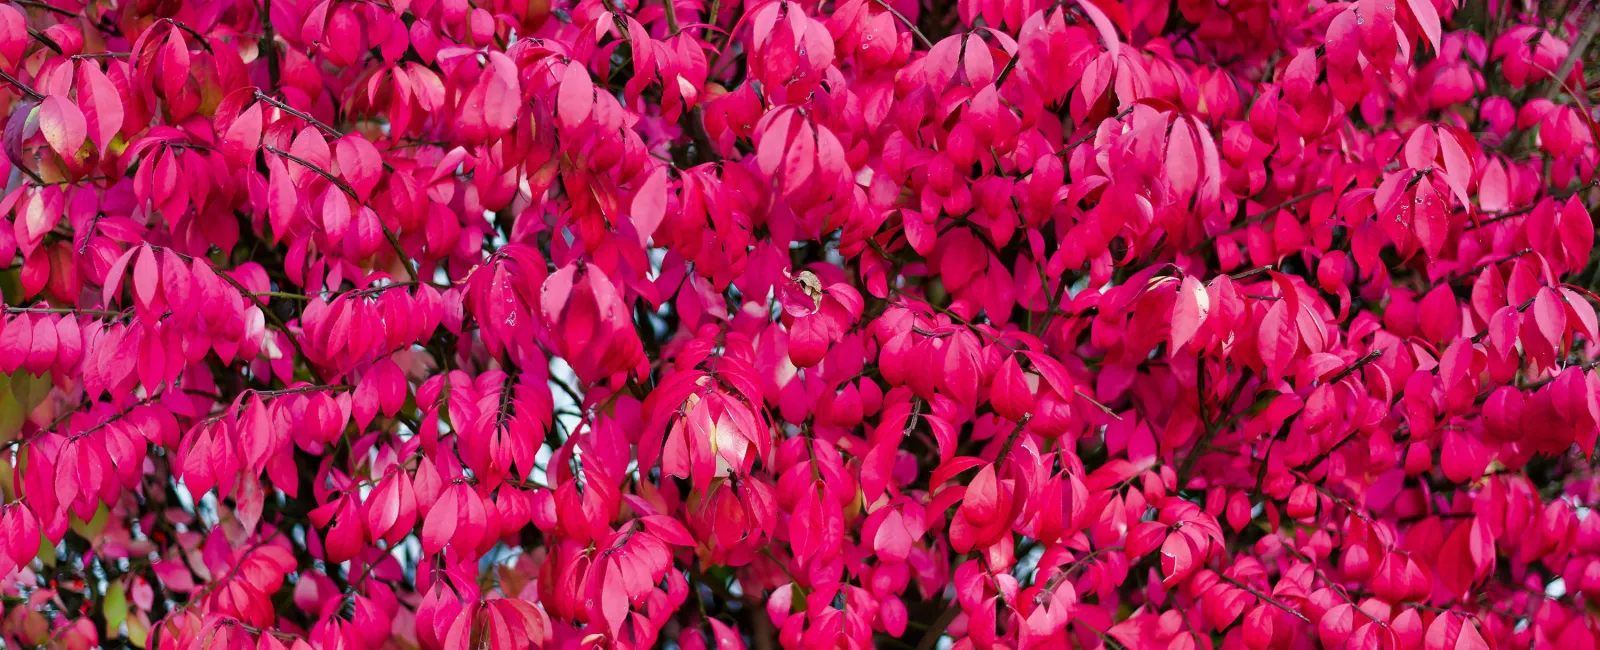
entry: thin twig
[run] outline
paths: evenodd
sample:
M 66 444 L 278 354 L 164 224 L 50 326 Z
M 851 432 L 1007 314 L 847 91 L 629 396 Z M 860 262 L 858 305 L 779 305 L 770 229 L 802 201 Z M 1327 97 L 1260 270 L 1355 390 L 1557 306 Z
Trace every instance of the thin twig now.
M 1241 280 L 1272 270 L 1274 267 L 1270 265 L 1253 268 L 1242 272 L 1232 274 L 1228 277 L 1232 280 Z
M 340 130 L 319 120 L 313 116 L 256 89 L 255 94 L 256 99 L 275 107 L 300 119 L 332 136 L 336 140 L 344 137 L 347 133 Z M 380 161 L 385 170 L 392 173 L 396 170 L 386 161 Z
M 931 50 L 933 48 L 933 44 L 911 20 L 897 10 L 884 0 L 876 0 L 877 4 L 886 10 L 907 27 L 925 47 Z
M 1345 368 L 1331 378 L 1326 384 L 1335 384 L 1359 370 L 1359 369 L 1383 356 L 1384 350 L 1373 350 L 1357 360 L 1349 366 Z
M 996 463 L 1002 463 L 1010 452 L 1011 449 L 1023 430 L 1031 419 L 1032 414 L 1024 414 L 1003 444 L 995 460 Z
M 68 17 L 77 17 L 77 13 L 65 9 L 59 8 L 37 0 L 12 0 L 17 4 L 26 7 L 37 8 Z
M 269 152 L 301 165 L 323 177 L 353 200 L 359 203 L 360 199 L 351 187 L 326 170 L 321 168 L 315 164 L 270 145 L 263 145 L 263 148 Z M 417 272 L 413 267 L 409 258 L 404 252 L 397 237 L 380 218 L 379 224 L 385 236 L 413 283 L 420 282 Z
M 48 36 L 32 28 L 28 28 L 27 31 L 30 36 L 58 55 L 64 54 L 64 51 L 58 43 Z
M 290 330 L 286 322 L 278 316 L 274 310 L 266 308 L 256 298 L 252 297 L 252 292 L 240 283 L 225 271 L 218 269 L 215 274 L 230 285 L 244 297 L 247 302 L 254 303 L 271 323 L 281 330 L 289 341 L 298 357 L 308 359 L 298 340 Z M 167 247 L 166 251 L 177 256 L 183 260 L 192 263 L 196 258 Z
M 271 9 L 271 0 L 262 0 L 260 10 L 263 32 L 263 36 L 259 46 L 266 61 L 267 65 L 269 83 L 273 92 L 278 90 L 280 83 L 280 65 L 276 54 L 275 31 L 270 17 Z
M 1182 489 L 1199 459 L 1205 452 L 1216 433 L 1232 425 L 1235 417 L 1229 416 L 1253 374 L 1247 367 L 1237 380 L 1234 387 L 1216 415 L 1220 417 L 1227 416 L 1227 419 L 1209 424 L 1190 452 L 1186 455 L 1177 472 L 1177 487 Z M 1204 367 L 1198 371 L 1204 373 Z
M 1530 213 L 1539 207 L 1542 203 L 1542 198 L 1564 199 L 1569 198 L 1589 188 L 1590 184 L 1569 190 L 1564 190 L 1553 192 L 1529 205 L 1497 214 L 1489 218 L 1470 223 L 1463 227 L 1464 231 L 1483 227 Z
M 115 317 L 120 316 L 121 312 L 102 310 L 66 308 L 12 307 L 8 306 L 3 309 L 8 313 L 19 314 L 27 313 L 32 314 L 68 314 L 97 317 Z
M 1439 284 L 1451 284 L 1457 281 L 1468 279 L 1489 267 L 1513 260 L 1533 252 L 1532 248 L 1524 248 L 1498 258 L 1481 263 L 1467 270 L 1445 276 Z
M 30 86 L 2 70 L 0 70 L 0 78 L 9 83 L 33 99 L 39 101 L 43 100 L 44 96 Z
M 201 47 L 209 54 L 214 53 L 210 44 L 204 35 L 183 23 L 169 18 L 167 21 L 177 28 L 186 32 L 198 40 Z
M 916 650 L 932 650 L 941 636 L 961 611 L 961 607 L 955 603 L 946 603 L 944 609 L 930 626 L 916 646 Z
M 255 90 L 255 99 L 273 106 L 308 123 L 322 130 L 337 139 L 346 135 L 337 129 L 298 109 L 259 90 Z
M 310 385 L 284 389 L 259 391 L 255 390 L 248 391 L 260 397 L 274 397 L 288 395 L 328 391 L 335 391 L 333 392 L 352 390 L 352 387 L 347 385 Z
M 1600 11 L 1591 12 L 1585 25 L 1580 29 L 1577 39 L 1572 45 L 1567 55 L 1557 69 L 1552 79 L 1552 85 L 1546 90 L 1544 98 L 1548 101 L 1553 101 L 1565 86 L 1565 79 L 1569 76 L 1580 57 L 1588 47 L 1589 43 L 1600 28 Z M 1581 93 L 1573 92 L 1574 96 Z
M 107 58 L 127 58 L 132 54 L 128 52 L 99 52 L 97 53 L 90 53 L 73 55 L 71 58 L 76 60 Z
M 998 89 L 1010 75 L 1016 67 L 1021 56 L 1012 56 L 997 76 L 994 82 L 994 86 Z
M 388 284 L 349 291 L 346 295 L 353 297 L 359 297 L 374 296 L 385 292 L 392 289 L 421 285 L 421 282 L 404 281 Z
M 1264 593 L 1244 583 L 1222 574 L 1216 574 L 1223 580 L 1239 588 L 1244 590 L 1262 601 L 1270 604 L 1288 613 L 1304 622 L 1311 622 L 1308 617 L 1296 610 L 1289 607 L 1271 596 Z
M 1064 159 L 1069 153 L 1077 147 L 1092 139 L 1099 129 L 1095 128 L 1076 139 L 1066 144 L 1060 151 L 1056 152 L 1056 156 Z M 1119 120 L 1131 114 L 1134 106 L 1130 106 L 1111 119 Z
M 308 302 L 313 299 L 306 295 L 288 292 L 274 291 L 266 291 L 264 292 L 254 292 L 249 295 L 255 297 L 279 298 L 304 302 Z
M 1081 136 L 1067 143 L 1059 150 L 1054 155 L 1059 158 L 1065 159 L 1068 155 L 1078 147 L 1092 139 L 1096 134 L 1098 130 L 1098 125 Z M 1120 120 L 1131 114 L 1135 105 L 1131 105 L 1110 119 L 1116 120 Z M 1025 172 L 1017 176 L 1018 180 L 1023 180 L 1029 177 L 1033 173 L 1034 169 L 1030 169 Z
M 1322 187 L 1315 190 L 1291 198 L 1269 208 L 1262 212 L 1247 218 L 1242 222 L 1216 235 L 1210 236 L 1200 243 L 1189 249 L 1188 253 L 1192 254 L 1201 250 L 1214 241 L 1217 237 L 1239 231 L 1251 225 L 1262 221 L 1278 212 L 1293 206 L 1303 201 L 1331 191 L 1332 187 Z
M 1074 387 L 1074 392 L 1078 397 L 1083 399 L 1096 407 L 1105 414 L 1119 421 L 1122 419 L 1114 410 L 1085 393 L 1079 388 Z

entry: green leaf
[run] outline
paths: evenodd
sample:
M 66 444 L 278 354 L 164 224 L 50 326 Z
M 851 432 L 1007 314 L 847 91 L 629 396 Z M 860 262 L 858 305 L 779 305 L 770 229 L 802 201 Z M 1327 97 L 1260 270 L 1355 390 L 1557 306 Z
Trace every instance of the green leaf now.
M 0 444 L 8 443 L 19 433 L 26 417 L 26 412 L 8 387 L 0 388 Z
M 52 388 L 49 373 L 42 377 L 36 377 L 22 370 L 18 370 L 10 376 L 9 389 L 21 406 L 25 414 L 30 413 L 47 398 Z
M 75 515 L 71 515 L 70 524 L 72 530 L 84 538 L 90 540 L 97 539 L 103 532 L 106 526 L 108 518 L 108 508 L 102 502 L 89 522 L 84 522 Z
M 40 547 L 36 556 L 43 564 L 46 568 L 54 568 L 57 563 L 57 554 L 55 545 L 51 543 L 45 538 L 43 530 L 41 528 L 40 541 Z
M 103 611 L 106 625 L 105 630 L 108 635 L 116 633 L 120 629 L 128 614 L 128 605 L 124 587 L 121 582 L 113 582 L 107 590 L 103 602 Z

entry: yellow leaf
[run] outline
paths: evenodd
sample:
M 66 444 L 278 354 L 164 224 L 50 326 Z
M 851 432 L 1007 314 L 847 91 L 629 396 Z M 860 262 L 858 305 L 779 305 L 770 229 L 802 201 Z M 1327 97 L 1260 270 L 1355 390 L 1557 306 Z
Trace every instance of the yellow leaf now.
M 127 620 L 128 628 L 128 638 L 131 645 L 140 648 L 145 648 L 148 641 L 149 629 L 149 625 L 143 612 L 139 612 Z

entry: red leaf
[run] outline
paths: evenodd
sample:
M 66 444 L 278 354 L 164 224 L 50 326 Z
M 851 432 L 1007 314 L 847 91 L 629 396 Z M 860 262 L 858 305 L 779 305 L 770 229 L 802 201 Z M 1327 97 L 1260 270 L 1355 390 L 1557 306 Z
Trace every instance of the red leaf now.
M 1294 358 L 1299 345 L 1299 335 L 1292 316 L 1289 312 L 1286 300 L 1278 300 L 1273 302 L 1260 323 L 1257 342 L 1261 357 L 1268 370 L 1271 377 L 1280 377 Z
M 231 165 L 242 167 L 251 164 L 259 147 L 262 134 L 262 110 L 260 102 L 254 103 L 239 114 L 228 126 L 222 138 L 222 150 Z
M 88 137 L 104 155 L 109 151 L 109 145 L 123 125 L 124 119 L 123 98 L 96 63 L 88 62 L 80 65 L 77 83 L 77 98 L 85 120 Z
M 990 400 L 995 409 L 1001 416 L 1014 421 L 1019 421 L 1033 409 L 1035 402 L 1034 396 L 1014 355 L 1007 357 L 995 374 L 994 382 L 990 390 Z
M 1335 606 L 1323 614 L 1318 625 L 1318 635 L 1324 647 L 1340 647 L 1349 639 L 1354 629 L 1355 610 L 1353 606 L 1347 603 Z
M 983 526 L 996 518 L 1000 514 L 998 489 L 994 464 L 987 464 L 977 474 L 967 488 L 963 501 L 962 509 L 967 513 L 967 517 L 976 525 Z
M 191 62 L 189 50 L 181 29 L 173 26 L 168 32 L 167 40 L 160 48 L 156 61 L 156 82 L 163 97 L 171 100 L 181 92 L 189 77 Z

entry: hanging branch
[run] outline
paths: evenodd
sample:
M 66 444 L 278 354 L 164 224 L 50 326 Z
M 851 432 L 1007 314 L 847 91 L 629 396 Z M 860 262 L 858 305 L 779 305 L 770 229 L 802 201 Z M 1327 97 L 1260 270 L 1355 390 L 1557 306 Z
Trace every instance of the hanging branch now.
M 263 145 L 264 149 L 287 160 L 294 162 L 320 175 L 344 193 L 355 202 L 360 203 L 359 197 L 349 185 L 315 164 L 270 145 Z M 388 242 L 407 272 L 410 280 L 414 283 L 421 281 L 409 258 L 405 253 L 397 237 L 389 227 L 379 218 L 379 224 Z

